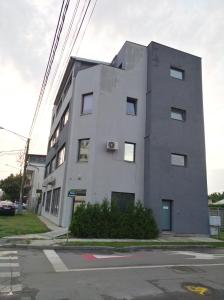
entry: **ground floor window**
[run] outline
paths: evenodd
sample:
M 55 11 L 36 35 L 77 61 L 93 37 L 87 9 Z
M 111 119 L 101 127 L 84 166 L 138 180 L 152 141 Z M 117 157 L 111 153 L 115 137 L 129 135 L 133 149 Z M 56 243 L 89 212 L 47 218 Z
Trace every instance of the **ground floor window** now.
M 76 193 L 76 195 L 74 199 L 74 204 L 73 211 L 75 211 L 78 206 L 82 204 L 85 204 L 86 202 L 86 190 L 77 190 Z
M 60 197 L 60 191 L 61 189 L 59 188 L 57 188 L 53 190 L 52 200 L 51 207 L 51 214 L 55 216 L 59 215 L 58 214 L 59 207 Z
M 49 191 L 48 191 L 46 195 L 45 210 L 47 212 L 49 212 L 50 208 L 51 200 L 52 190 L 51 190 Z
M 135 199 L 135 194 L 133 193 L 116 192 L 112 192 L 111 195 L 111 204 L 116 204 L 122 211 L 126 211 L 130 205 L 134 205 Z

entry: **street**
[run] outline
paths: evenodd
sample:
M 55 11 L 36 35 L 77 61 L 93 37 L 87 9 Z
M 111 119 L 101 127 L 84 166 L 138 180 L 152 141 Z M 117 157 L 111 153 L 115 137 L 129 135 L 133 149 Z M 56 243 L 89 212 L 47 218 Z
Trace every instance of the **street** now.
M 224 299 L 224 250 L 219 249 L 207 250 L 184 251 L 157 250 L 119 253 L 109 252 L 93 252 L 89 253 L 69 250 L 27 250 L 5 249 L 1 248 L 0 253 L 0 299 L 5 300 L 70 300 L 74 299 L 93 300 L 99 299 L 106 300 L 143 300 L 150 299 L 167 300 L 203 299 L 215 300 Z

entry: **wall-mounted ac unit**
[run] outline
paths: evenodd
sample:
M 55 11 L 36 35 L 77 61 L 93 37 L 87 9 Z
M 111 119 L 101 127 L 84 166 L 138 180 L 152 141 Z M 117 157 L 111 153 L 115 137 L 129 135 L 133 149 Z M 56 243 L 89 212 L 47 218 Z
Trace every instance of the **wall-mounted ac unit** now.
M 107 141 L 107 150 L 110 151 L 118 150 L 118 142 L 112 141 Z

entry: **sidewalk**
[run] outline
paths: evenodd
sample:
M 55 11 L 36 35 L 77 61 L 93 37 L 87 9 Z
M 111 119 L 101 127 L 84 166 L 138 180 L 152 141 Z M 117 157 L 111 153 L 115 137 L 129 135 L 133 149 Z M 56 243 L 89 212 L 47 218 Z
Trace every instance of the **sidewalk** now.
M 60 249 L 97 250 L 118 250 L 122 249 L 131 250 L 140 250 L 144 248 L 150 249 L 154 248 L 187 247 L 193 247 L 191 248 L 200 247 L 209 247 L 209 245 L 219 244 L 224 247 L 224 242 L 216 239 L 204 236 L 185 236 L 161 235 L 159 238 L 151 240 L 122 239 L 95 239 L 65 238 L 58 238 L 61 236 L 66 236 L 68 233 L 68 228 L 59 227 L 54 224 L 45 218 L 39 215 L 40 220 L 51 230 L 49 232 L 38 234 L 31 234 L 5 237 L 0 240 L 0 247 L 19 247 L 23 248 L 52 249 Z M 113 247 L 106 244 L 120 243 L 119 245 L 123 243 L 130 244 L 126 247 Z M 102 246 L 96 245 L 98 243 L 104 244 Z

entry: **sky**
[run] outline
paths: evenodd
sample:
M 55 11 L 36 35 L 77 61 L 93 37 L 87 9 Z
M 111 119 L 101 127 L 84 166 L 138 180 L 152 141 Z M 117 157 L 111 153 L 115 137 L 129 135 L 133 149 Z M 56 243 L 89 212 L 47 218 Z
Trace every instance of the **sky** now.
M 223 74 L 224 66 L 224 1 L 220 0 L 120 0 L 98 0 L 93 14 L 78 51 L 75 48 L 72 54 L 82 57 L 110 62 L 122 46 L 126 40 L 132 41 L 146 46 L 153 41 L 202 57 L 203 90 L 207 169 L 208 193 L 224 191 L 224 78 Z M 0 126 L 28 137 L 40 90 L 61 6 L 63 0 L 1 0 L 0 5 L 0 121 Z M 24 149 L 25 144 L 23 139 L 4 130 L 0 130 L 0 180 L 6 177 L 11 173 L 18 173 L 20 168 L 20 160 L 21 152 L 6 155 L 3 151 Z M 50 127 L 51 112 L 54 99 L 54 92 L 45 95 L 31 139 L 30 153 L 46 154 L 46 148 Z M 68 14 L 68 18 L 74 9 L 77 0 L 71 0 Z

